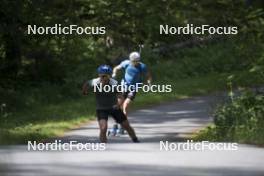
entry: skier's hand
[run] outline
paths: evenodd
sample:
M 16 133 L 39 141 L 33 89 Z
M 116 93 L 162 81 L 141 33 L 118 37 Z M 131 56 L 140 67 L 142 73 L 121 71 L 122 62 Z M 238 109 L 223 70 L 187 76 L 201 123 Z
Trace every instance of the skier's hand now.
M 149 86 L 153 85 L 151 83 L 151 80 L 147 80 L 147 85 Z
M 112 78 L 116 78 L 116 73 L 113 73 L 112 76 Z

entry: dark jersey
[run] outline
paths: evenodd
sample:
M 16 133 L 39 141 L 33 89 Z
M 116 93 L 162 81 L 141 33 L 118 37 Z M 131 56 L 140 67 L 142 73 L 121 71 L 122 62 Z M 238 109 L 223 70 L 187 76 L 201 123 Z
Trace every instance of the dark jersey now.
M 101 83 L 100 82 L 100 78 L 96 78 L 89 81 L 88 80 L 88 85 L 93 89 L 91 90 L 95 93 L 96 101 L 96 109 L 101 110 L 107 109 L 111 109 L 117 105 L 117 98 L 118 94 L 117 90 L 113 89 L 111 89 L 111 91 L 104 92 L 106 91 L 99 91 L 101 90 L 97 88 L 95 92 L 94 91 L 96 86 L 99 87 Z M 109 86 L 117 85 L 118 83 L 119 82 L 111 78 L 110 79 L 108 85 Z

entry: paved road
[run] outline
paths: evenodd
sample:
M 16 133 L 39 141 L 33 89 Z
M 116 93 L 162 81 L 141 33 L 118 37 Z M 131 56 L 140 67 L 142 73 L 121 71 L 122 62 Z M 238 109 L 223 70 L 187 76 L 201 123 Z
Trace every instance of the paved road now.
M 27 146 L 0 146 L 0 176 L 81 176 L 98 176 L 113 175 L 118 176 L 129 175 L 147 175 L 151 176 L 166 175 L 170 176 L 179 175 L 201 176 L 206 175 L 211 176 L 230 175 L 247 176 L 255 175 L 264 176 L 263 160 L 264 156 L 264 149 L 255 146 L 245 145 L 238 145 L 238 150 L 234 151 L 204 150 L 205 151 L 190 150 L 170 151 L 160 150 L 160 141 L 168 141 L 170 145 L 185 141 L 185 137 L 212 121 L 210 116 L 211 110 L 215 103 L 215 99 L 211 97 L 196 97 L 191 99 L 181 100 L 145 109 L 141 109 L 131 113 L 129 118 L 139 136 L 141 143 L 131 143 L 127 135 L 120 137 L 114 137 L 110 138 L 105 151 L 79 151 L 75 150 L 71 151 L 27 151 Z M 88 143 L 97 142 L 98 128 L 96 122 L 92 122 L 80 128 L 68 132 L 65 137 L 58 139 L 63 142 L 76 141 L 83 143 Z

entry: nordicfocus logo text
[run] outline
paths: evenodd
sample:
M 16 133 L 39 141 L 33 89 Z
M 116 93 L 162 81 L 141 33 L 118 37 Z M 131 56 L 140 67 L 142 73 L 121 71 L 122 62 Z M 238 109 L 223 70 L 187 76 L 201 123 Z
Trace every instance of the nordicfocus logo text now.
M 85 150 L 88 151 L 102 151 L 106 149 L 106 144 L 104 143 L 82 143 L 75 141 L 69 141 L 68 143 L 64 143 L 60 140 L 55 140 L 54 142 L 46 143 L 38 143 L 35 141 L 28 141 L 28 151 L 66 151 L 70 151 L 74 150 L 81 151 Z
M 34 35 L 69 35 L 74 34 L 81 35 L 85 34 L 86 35 L 102 35 L 106 33 L 106 27 L 92 26 L 88 26 L 84 27 L 76 25 L 73 25 L 63 26 L 60 24 L 55 24 L 54 26 L 50 26 L 46 27 L 34 25 L 28 25 L 27 28 L 27 34 L 29 35 L 33 34 Z
M 214 143 L 207 141 L 195 142 L 192 140 L 188 140 L 185 142 L 176 142 L 160 141 L 160 150 L 163 151 L 186 151 L 190 150 L 201 151 L 209 150 L 211 151 L 215 150 L 224 151 L 234 151 L 238 150 L 238 143 Z
M 99 84 L 98 84 L 93 87 L 95 93 L 96 92 L 125 92 L 130 91 L 138 92 L 141 90 L 144 92 L 162 92 L 166 93 L 168 92 L 172 92 L 172 85 L 145 85 L 142 83 L 138 83 L 135 85 L 104 85 L 101 83 Z
M 212 34 L 221 35 L 233 35 L 238 34 L 238 27 L 234 26 L 218 26 L 216 27 L 208 25 L 195 26 L 192 24 L 188 24 L 185 26 L 174 26 L 164 25 L 160 25 L 160 29 L 159 33 L 161 34 L 170 35 L 179 35 L 183 34 L 188 35 L 202 35 L 207 34 L 214 35 Z

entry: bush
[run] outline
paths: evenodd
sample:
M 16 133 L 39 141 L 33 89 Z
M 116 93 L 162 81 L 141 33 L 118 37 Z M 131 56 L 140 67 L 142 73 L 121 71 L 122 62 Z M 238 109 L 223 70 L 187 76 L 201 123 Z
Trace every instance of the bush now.
M 240 96 L 234 99 L 230 102 L 217 108 L 214 114 L 215 130 L 215 137 L 217 140 L 234 141 L 243 142 L 256 143 L 254 144 L 264 143 L 264 135 L 263 131 L 264 123 L 264 94 L 257 94 L 249 91 L 244 93 Z

